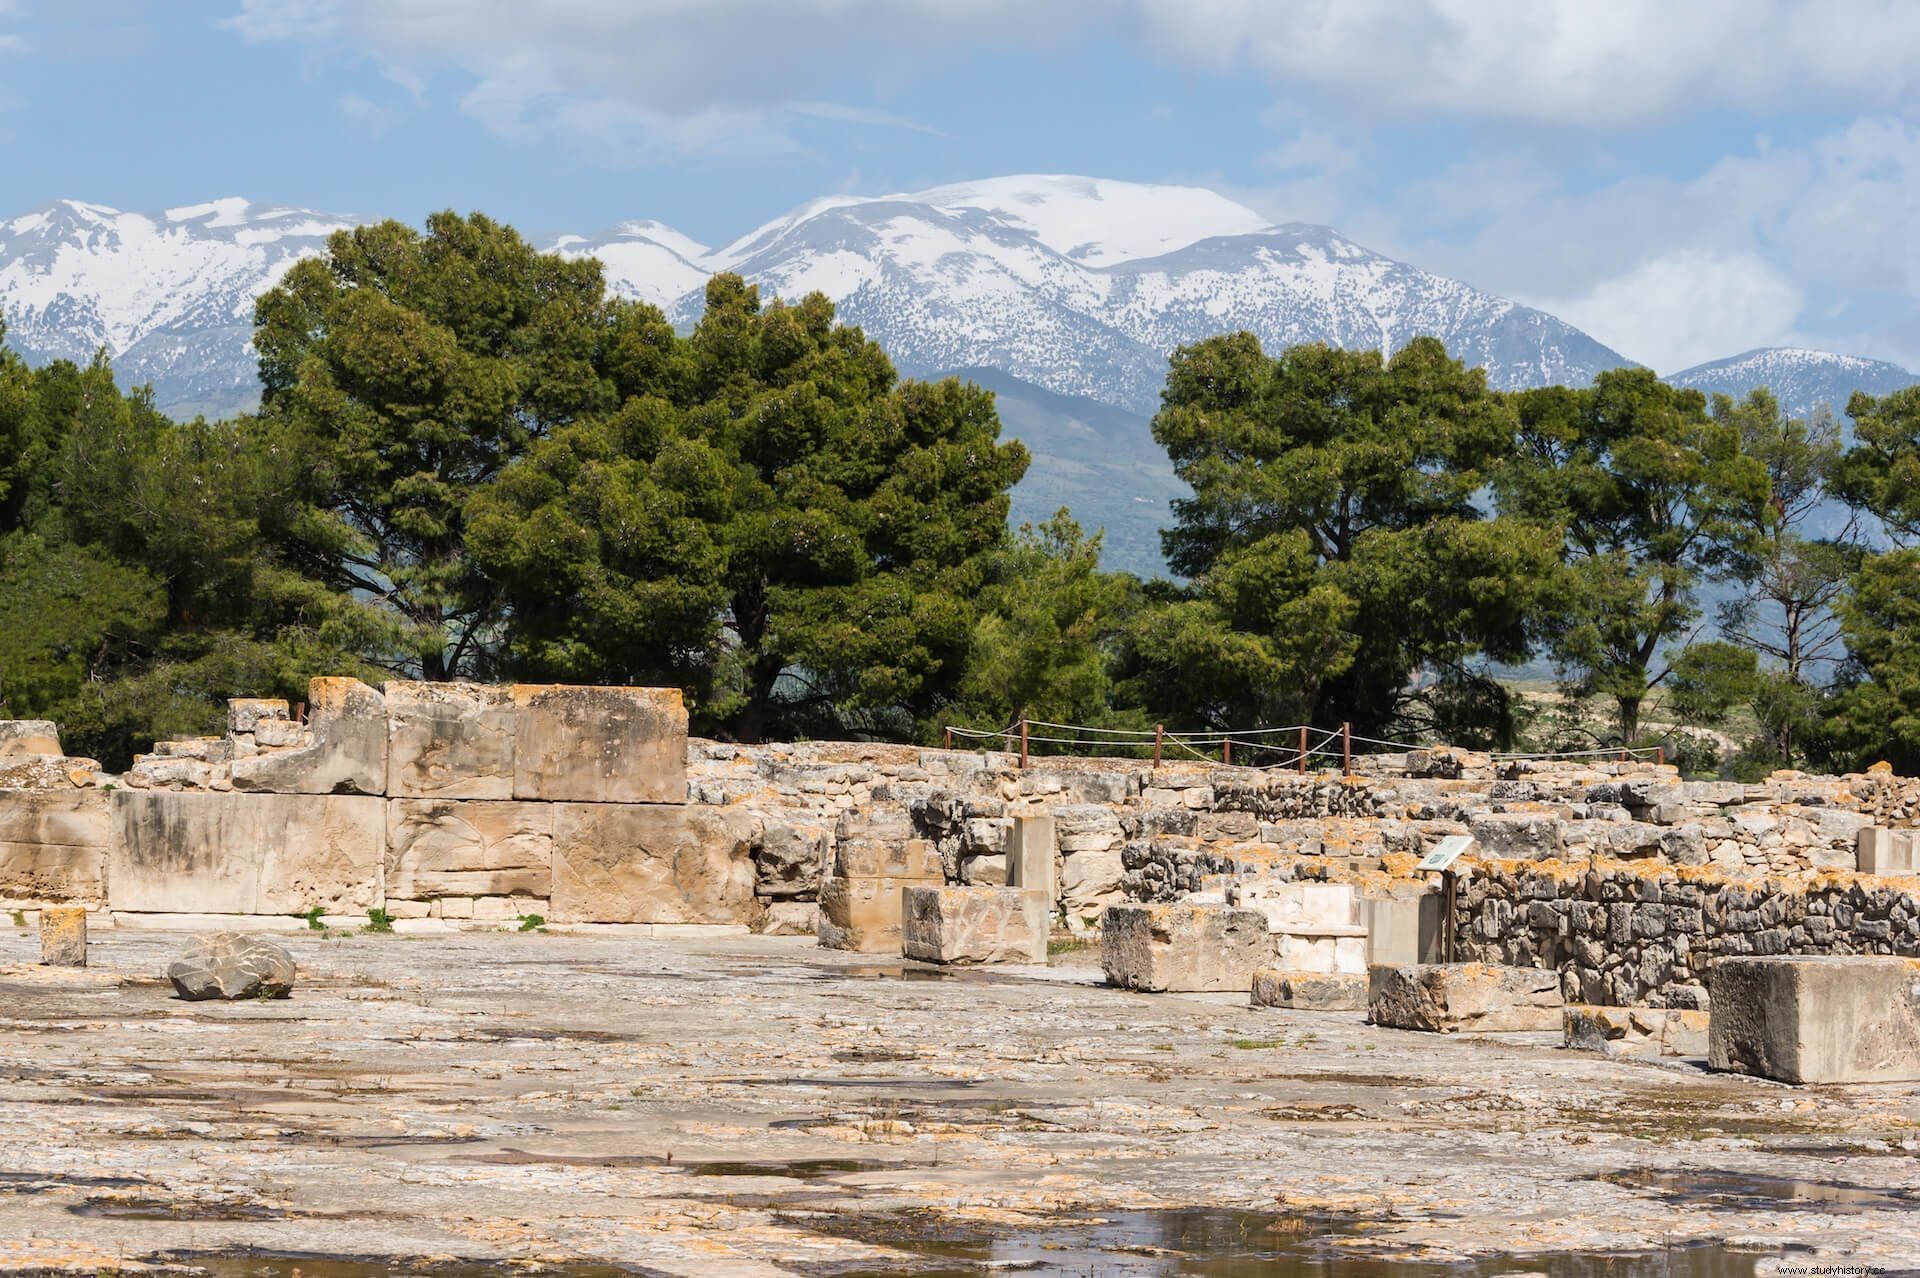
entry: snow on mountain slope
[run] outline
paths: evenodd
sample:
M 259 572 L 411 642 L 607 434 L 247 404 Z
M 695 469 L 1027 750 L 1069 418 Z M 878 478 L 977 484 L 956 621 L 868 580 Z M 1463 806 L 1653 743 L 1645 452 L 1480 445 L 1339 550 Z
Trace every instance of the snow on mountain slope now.
M 610 280 L 617 280 L 623 293 L 665 308 L 689 292 L 698 292 L 713 271 L 699 264 L 711 255 L 712 249 L 655 220 L 626 221 L 594 237 L 561 235 L 546 246 L 569 257 L 590 256 L 600 259 Z
M 1269 225 L 1268 218 L 1205 188 L 1143 184 L 1070 176 L 1048 175 L 998 178 L 932 188 L 905 199 L 945 210 L 974 209 L 989 212 L 1028 232 L 1051 250 L 1092 268 L 1163 254 L 1207 238 L 1254 233 Z
M 1742 398 L 1755 387 L 1768 386 L 1790 414 L 1805 415 L 1824 403 L 1837 414 L 1844 414 L 1846 403 L 1855 389 L 1879 396 L 1920 381 L 1920 376 L 1889 362 L 1801 348 L 1761 348 L 1669 374 L 1667 382 Z
M 230 198 L 151 214 L 129 213 L 79 201 L 61 200 L 0 223 L 0 311 L 8 324 L 8 342 L 37 360 L 65 358 L 83 362 L 104 346 L 131 382 L 152 382 L 170 407 L 229 409 L 253 388 L 251 345 L 252 304 L 294 260 L 322 251 L 326 236 L 349 220 L 303 209 L 268 206 Z

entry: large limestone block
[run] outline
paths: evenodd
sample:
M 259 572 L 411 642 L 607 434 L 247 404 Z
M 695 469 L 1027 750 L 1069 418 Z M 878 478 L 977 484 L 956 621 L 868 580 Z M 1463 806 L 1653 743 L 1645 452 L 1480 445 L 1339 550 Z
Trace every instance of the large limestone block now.
M 385 792 L 387 768 L 387 728 L 384 699 L 379 692 L 355 679 L 325 677 L 312 680 L 309 687 L 308 730 L 301 744 L 235 759 L 232 766 L 232 783 L 235 790 L 289 794 L 346 794 L 379 795 Z
M 1731 957 L 1718 959 L 1706 971 L 1711 1000 L 1708 1052 L 1710 1069 L 1754 1074 L 1789 1083 L 1899 1082 L 1920 1080 L 1920 959 L 1858 956 L 1809 956 L 1805 957 Z
M 1350 930 L 1360 932 L 1360 906 L 1353 885 L 1304 881 L 1256 880 L 1235 885 L 1229 897 L 1239 908 L 1255 910 L 1267 918 L 1269 931 L 1306 934 L 1348 934 Z
M 516 708 L 509 687 L 479 684 L 390 681 L 383 686 L 389 734 L 386 791 L 390 796 L 510 800 L 514 792 Z
M 1366 959 L 1366 935 L 1362 929 L 1354 928 L 1344 932 L 1327 932 L 1312 934 L 1282 932 L 1273 934 L 1274 960 L 1282 970 L 1304 973 L 1365 975 L 1368 970 Z
M 423 901 L 445 896 L 474 897 L 550 896 L 552 881 L 554 805 L 511 801 L 441 799 L 392 799 L 387 802 L 387 833 L 385 893 L 389 900 Z
M 510 692 L 515 708 L 514 798 L 593 803 L 680 804 L 686 802 L 687 714 L 678 689 L 515 684 Z
M 944 874 L 938 849 L 931 841 L 920 839 L 879 839 L 842 836 L 835 844 L 831 869 L 833 878 L 882 878 L 942 882 Z
M 1050 916 L 1048 895 L 1043 891 L 1011 887 L 950 887 L 929 885 L 906 887 L 903 894 L 902 952 L 906 958 L 942 964 L 1017 963 L 1046 963 Z
M 823 882 L 819 895 L 818 941 L 821 947 L 871 953 L 899 954 L 903 952 L 904 891 L 909 888 L 928 886 L 938 881 L 919 878 L 833 876 Z
M 1442 1032 L 1499 1032 L 1561 1030 L 1564 1006 L 1557 971 L 1474 963 L 1416 965 L 1394 968 L 1374 968 L 1370 975 L 1369 1021 L 1385 1027 Z
M 551 918 L 556 922 L 751 924 L 761 909 L 754 896 L 755 872 L 752 854 L 757 822 L 743 810 L 701 805 L 664 805 L 567 803 L 555 805 Z
M 90 788 L 58 790 L 0 790 L 0 899 L 23 901 L 98 901 L 104 899 L 108 847 L 111 837 L 110 798 L 108 790 Z
M 1361 916 L 1368 933 L 1367 966 L 1404 966 L 1439 962 L 1443 957 L 1443 895 L 1437 890 L 1422 888 L 1416 891 L 1394 890 L 1385 895 L 1366 897 L 1361 902 Z
M 1265 917 L 1258 912 L 1216 905 L 1174 904 L 1110 906 L 1102 917 L 1102 963 L 1109 983 L 1123 988 L 1153 992 L 1250 992 L 1254 971 L 1273 965 L 1274 948 Z
M 815 897 L 826 868 L 829 831 L 822 825 L 807 823 L 782 823 L 768 826 L 763 833 L 756 855 L 756 893 L 763 898 L 780 899 Z
M 1057 842 L 1055 820 L 1049 813 L 1015 814 L 1006 856 L 1006 881 L 1008 886 L 1041 892 L 1050 903 L 1057 894 L 1056 872 Z
M 1856 867 L 1860 873 L 1884 876 L 1905 876 L 1916 872 L 1915 840 L 1913 831 L 1864 826 L 1856 833 Z
M 109 905 L 122 911 L 255 914 L 300 914 L 318 905 L 329 913 L 359 913 L 382 904 L 380 885 L 385 839 L 385 800 L 369 796 L 218 793 L 122 790 L 113 795 L 114 840 L 109 861 Z
M 0 720 L 0 759 L 47 757 L 59 757 L 63 754 L 55 723 L 44 720 Z

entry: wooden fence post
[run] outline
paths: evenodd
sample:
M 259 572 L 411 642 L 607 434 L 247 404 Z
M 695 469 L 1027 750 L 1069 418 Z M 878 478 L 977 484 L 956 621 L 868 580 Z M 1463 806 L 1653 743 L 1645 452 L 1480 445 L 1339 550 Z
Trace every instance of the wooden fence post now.
M 1223 766 L 1231 766 L 1231 748 L 1232 742 L 1230 736 L 1223 740 Z
M 1164 730 L 1164 724 L 1156 723 L 1153 750 L 1153 765 L 1156 769 L 1161 765 Z
M 1021 741 L 1020 760 L 1020 767 L 1025 770 L 1029 765 L 1028 722 L 1023 716 L 1020 722 L 1020 737 Z
M 1352 758 L 1350 723 L 1344 721 L 1341 727 L 1343 747 L 1343 775 L 1351 776 L 1352 772 L 1351 762 Z
M 1308 726 L 1302 725 L 1299 731 L 1299 748 L 1298 773 L 1303 776 L 1307 770 L 1308 745 L 1309 731 Z

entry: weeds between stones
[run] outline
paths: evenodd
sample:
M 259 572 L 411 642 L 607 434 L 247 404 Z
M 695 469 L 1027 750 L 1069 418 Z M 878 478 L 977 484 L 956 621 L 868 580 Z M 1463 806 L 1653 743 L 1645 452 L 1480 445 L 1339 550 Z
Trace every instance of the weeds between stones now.
M 544 932 L 546 920 L 543 916 L 537 913 L 529 913 L 518 916 L 519 925 L 517 929 L 521 933 L 532 932 Z
M 380 908 L 370 908 L 367 913 L 367 923 L 361 930 L 368 933 L 393 933 L 393 918 L 388 912 Z
M 303 916 L 310 931 L 324 932 L 328 930 L 327 926 L 323 921 L 324 908 L 317 905 L 310 908 Z

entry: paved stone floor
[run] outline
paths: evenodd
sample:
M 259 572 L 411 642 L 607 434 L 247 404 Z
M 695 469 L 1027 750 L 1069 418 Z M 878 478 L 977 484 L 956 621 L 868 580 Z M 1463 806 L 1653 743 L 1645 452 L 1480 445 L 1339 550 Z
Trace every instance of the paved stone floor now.
M 0 928 L 0 1268 L 247 1273 L 487 1272 L 532 1261 L 570 1273 L 773 1274 L 1064 1272 L 1087 1274 L 1432 1274 L 1434 1262 L 1505 1251 L 1526 1255 L 1480 1272 L 1750 1274 L 1848 1263 L 1896 1271 L 1920 1260 L 1920 1086 L 1794 1089 L 1672 1064 L 1613 1061 L 1559 1050 L 1545 1035 L 1460 1039 L 1371 1029 L 1357 1015 L 1251 1009 L 1232 997 L 1137 995 L 1102 987 L 1092 955 L 1065 955 L 1053 966 L 947 974 L 818 949 L 802 938 L 495 935 L 288 937 L 303 977 L 290 1001 L 183 1004 L 159 978 L 180 933 L 99 932 L 85 973 L 37 968 L 37 936 Z M 1622 1268 L 1616 1252 L 1654 1253 Z

